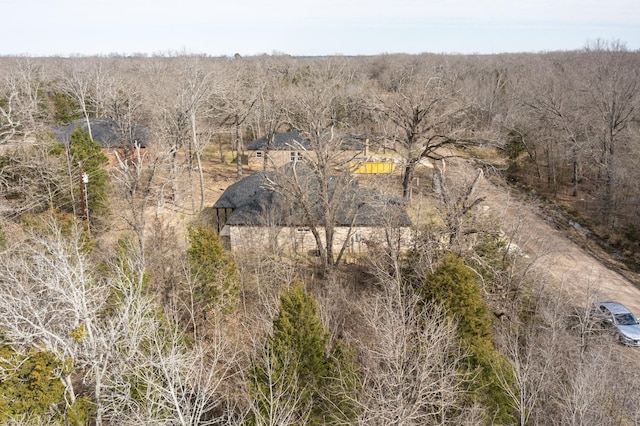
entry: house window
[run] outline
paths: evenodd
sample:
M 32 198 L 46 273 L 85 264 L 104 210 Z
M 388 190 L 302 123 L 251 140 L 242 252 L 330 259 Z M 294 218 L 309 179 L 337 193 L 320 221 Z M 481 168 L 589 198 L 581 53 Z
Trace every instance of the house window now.
M 295 162 L 296 160 L 296 153 L 294 152 L 290 152 L 290 160 L 291 162 Z
M 303 152 L 290 152 L 290 160 L 291 162 L 302 161 L 303 158 L 302 153 Z
M 301 152 L 298 152 L 297 155 L 297 159 L 298 161 L 302 161 L 303 157 Z
M 261 151 L 257 151 L 256 154 L 256 158 L 262 158 L 262 153 Z

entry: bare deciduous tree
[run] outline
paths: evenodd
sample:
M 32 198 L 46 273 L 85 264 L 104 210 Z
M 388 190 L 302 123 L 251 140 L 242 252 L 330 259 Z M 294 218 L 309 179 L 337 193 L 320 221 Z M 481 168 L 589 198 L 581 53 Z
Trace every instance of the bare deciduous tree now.
M 32 144 L 12 150 L 6 150 L 1 158 L 3 165 L 0 174 L 0 193 L 5 201 L 5 216 L 11 219 L 16 219 L 26 213 L 38 213 L 50 209 L 70 210 L 73 206 L 72 195 L 73 188 L 68 171 L 66 161 L 61 161 L 62 155 L 61 150 L 49 140 Z
M 100 71 L 100 67 L 93 67 L 89 60 L 78 60 L 76 61 L 67 61 L 62 64 L 59 86 L 60 90 L 66 95 L 74 100 L 81 112 L 86 122 L 89 135 L 93 140 L 90 119 L 96 114 L 92 109 L 95 103 L 93 99 L 95 93 L 93 87 L 95 73 Z
M 440 206 L 441 216 L 448 238 L 449 246 L 460 245 L 464 237 L 482 232 L 482 225 L 474 213 L 477 206 L 484 201 L 484 198 L 478 194 L 478 187 L 483 176 L 482 169 L 477 170 L 476 176 L 473 180 L 459 176 L 453 177 L 447 175 L 445 171 L 445 163 L 443 159 L 441 168 L 436 168 L 434 180 L 439 183 L 435 186 L 441 202 Z
M 598 121 L 594 122 L 595 129 L 599 145 L 597 162 L 600 170 L 600 180 L 604 189 L 603 207 L 605 215 L 615 208 L 617 200 L 614 196 L 614 188 L 616 184 L 616 171 L 618 167 L 618 161 L 625 152 L 624 145 L 629 137 L 626 131 L 633 118 L 633 113 L 636 107 L 640 77 L 636 63 L 624 44 L 619 42 L 606 43 L 599 41 L 586 48 L 586 53 L 595 67 L 595 72 L 587 78 L 586 83 L 592 105 L 597 113 Z
M 72 405 L 78 396 L 88 397 L 95 405 L 95 422 L 99 425 L 106 421 L 129 424 L 132 420 L 147 425 L 169 418 L 177 424 L 190 425 L 196 423 L 213 424 L 215 418 L 211 411 L 222 403 L 218 390 L 229 375 L 235 351 L 229 351 L 221 327 L 214 327 L 216 338 L 187 345 L 183 334 L 171 317 L 161 317 L 157 302 L 146 293 L 144 266 L 133 250 L 124 250 L 120 258 L 112 263 L 110 273 L 99 279 L 86 251 L 78 229 L 69 237 L 52 221 L 42 234 L 34 234 L 29 240 L 8 249 L 0 271 L 0 306 L 4 313 L 0 322 L 4 336 L 12 345 L 49 351 L 68 367 L 58 371 L 65 388 L 67 405 Z
M 308 142 L 309 148 L 299 142 L 293 144 L 294 155 L 291 164 L 271 175 L 266 175 L 272 190 L 280 194 L 293 206 L 298 208 L 304 224 L 313 234 L 321 264 L 329 270 L 339 263 L 346 249 L 353 226 L 358 216 L 358 210 L 364 200 L 360 199 L 355 183 L 349 169 L 353 154 L 345 149 L 351 141 L 348 132 L 350 124 L 346 113 L 352 106 L 344 88 L 350 85 L 350 75 L 344 63 L 339 62 L 319 65 L 305 76 L 305 92 L 290 101 L 285 110 L 286 121 L 291 128 L 297 129 Z M 334 250 L 335 232 L 340 219 L 349 229 L 345 240 L 335 254 Z
M 158 176 L 163 159 L 157 150 L 143 152 L 139 145 L 133 147 L 131 154 L 128 158 L 119 156 L 116 152 L 117 165 L 112 172 L 116 193 L 120 194 L 119 201 L 124 203 L 121 209 L 117 209 L 117 215 L 123 219 L 135 234 L 140 253 L 144 256 L 146 252 L 145 247 L 146 239 L 145 234 L 148 216 L 148 209 L 153 201 L 158 197 L 158 190 L 157 186 Z
M 26 138 L 43 126 L 41 120 L 43 115 L 42 108 L 45 80 L 43 74 L 42 67 L 30 59 L 19 59 L 11 70 L 3 76 L 0 86 L 0 145 L 18 137 Z
M 60 379 L 64 383 L 69 405 L 74 403 L 77 393 L 71 374 L 78 371 L 84 375 L 96 394 L 100 395 L 102 373 L 109 343 L 103 339 L 100 315 L 109 294 L 108 284 L 95 278 L 88 256 L 83 252 L 79 230 L 75 231 L 70 241 L 63 237 L 62 232 L 54 222 L 50 222 L 44 236 L 35 235 L 29 240 L 11 249 L 0 271 L 2 286 L 1 304 L 4 313 L 1 325 L 8 340 L 16 345 L 51 351 L 61 362 L 71 362 L 72 368 L 60 371 Z M 99 402 L 97 408 L 97 423 L 101 420 L 102 409 Z
M 507 377 L 501 373 L 497 375 L 501 385 L 510 399 L 511 403 L 518 414 L 519 425 L 523 426 L 529 424 L 531 418 L 535 418 L 536 410 L 552 379 L 548 376 L 553 375 L 552 360 L 545 351 L 559 342 L 554 338 L 558 335 L 552 332 L 547 340 L 542 336 L 540 324 L 532 322 L 524 323 L 520 319 L 518 309 L 516 308 L 511 310 L 506 318 L 502 319 L 499 325 L 500 331 L 497 335 L 498 344 L 512 366 L 512 377 Z
M 460 128 L 453 125 L 452 120 L 463 113 L 464 109 L 456 98 L 458 93 L 455 76 L 438 67 L 431 72 L 424 70 L 416 65 L 409 64 L 396 78 L 386 92 L 381 95 L 375 108 L 396 126 L 398 134 L 393 133 L 392 138 L 399 146 L 398 150 L 404 161 L 403 188 L 403 196 L 408 199 L 416 167 L 420 161 L 426 158 L 439 159 L 442 154 L 438 153 L 442 148 L 460 141 Z
M 399 425 L 460 424 L 466 414 L 456 412 L 461 406 L 464 382 L 469 378 L 462 371 L 459 364 L 465 355 L 459 349 L 455 324 L 436 306 L 419 306 L 417 297 L 408 290 L 403 290 L 398 282 L 384 282 L 385 290 L 362 307 L 362 315 L 366 319 L 368 339 L 360 342 L 363 357 L 364 391 L 362 397 L 362 415 L 358 423 L 365 425 Z
M 243 67 L 241 63 L 235 63 L 229 71 L 231 77 L 227 80 L 228 86 L 221 91 L 218 100 L 222 125 L 227 125 L 232 126 L 235 137 L 236 165 L 236 176 L 238 180 L 242 177 L 242 157 L 243 151 L 242 128 L 259 98 L 261 91 L 261 87 L 256 87 L 247 68 Z
M 579 152 L 580 144 L 584 144 L 584 132 L 580 127 L 582 123 L 573 119 L 579 117 L 578 98 L 572 95 L 570 89 L 577 79 L 572 75 L 574 69 L 563 62 L 568 62 L 566 58 L 559 57 L 546 66 L 539 66 L 538 78 L 528 81 L 520 102 L 528 109 L 532 111 L 537 120 L 529 120 L 526 126 L 532 126 L 536 135 L 533 143 L 529 142 L 527 132 L 521 128 L 515 128 L 509 129 L 508 152 L 513 159 L 517 158 L 521 149 L 525 149 L 536 166 L 538 178 L 542 179 L 542 166 L 546 165 L 547 184 L 551 190 L 555 191 L 559 189 L 558 176 L 562 174 L 563 164 L 569 157 L 561 154 L 560 150 L 566 146 L 572 146 L 574 150 L 574 172 L 577 177 L 579 162 Z M 574 191 L 577 191 L 577 180 L 574 180 Z

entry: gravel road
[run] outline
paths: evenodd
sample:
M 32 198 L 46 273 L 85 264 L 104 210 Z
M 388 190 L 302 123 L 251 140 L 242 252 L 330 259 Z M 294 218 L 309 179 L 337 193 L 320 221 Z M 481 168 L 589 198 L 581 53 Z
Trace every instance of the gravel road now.
M 551 220 L 535 202 L 529 201 L 505 185 L 498 184 L 483 176 L 477 188 L 477 195 L 485 198 L 480 209 L 497 218 L 504 233 L 512 238 L 521 250 L 528 255 L 537 270 L 546 275 L 551 284 L 556 286 L 576 303 L 581 305 L 597 299 L 606 299 L 618 301 L 630 308 L 636 315 L 640 317 L 640 288 L 632 282 L 634 275 L 628 272 L 620 273 L 613 260 L 599 253 L 597 257 L 584 248 L 580 241 L 585 238 L 580 229 L 574 229 L 568 222 L 558 227 L 558 219 Z M 472 163 L 466 160 L 452 160 L 447 167 L 447 173 L 460 173 L 465 174 L 476 173 Z

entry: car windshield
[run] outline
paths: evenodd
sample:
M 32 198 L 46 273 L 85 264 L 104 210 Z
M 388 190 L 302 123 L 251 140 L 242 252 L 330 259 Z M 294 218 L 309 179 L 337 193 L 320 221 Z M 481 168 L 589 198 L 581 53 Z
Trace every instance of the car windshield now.
M 615 315 L 616 323 L 620 325 L 633 325 L 637 324 L 637 322 L 635 318 L 632 314 L 628 313 L 624 313 L 626 314 L 619 314 Z

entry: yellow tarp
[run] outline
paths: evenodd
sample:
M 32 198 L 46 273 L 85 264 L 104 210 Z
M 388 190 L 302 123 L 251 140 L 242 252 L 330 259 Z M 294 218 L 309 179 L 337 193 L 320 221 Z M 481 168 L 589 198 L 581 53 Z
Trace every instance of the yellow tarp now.
M 352 164 L 352 173 L 374 174 L 389 173 L 393 173 L 395 169 L 395 164 L 391 162 L 367 162 L 361 163 Z

